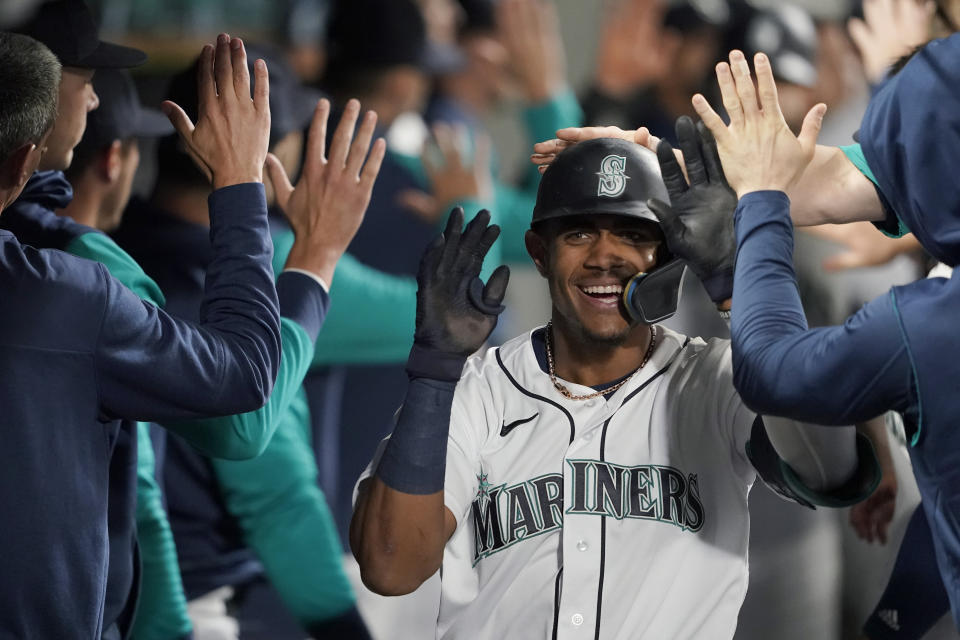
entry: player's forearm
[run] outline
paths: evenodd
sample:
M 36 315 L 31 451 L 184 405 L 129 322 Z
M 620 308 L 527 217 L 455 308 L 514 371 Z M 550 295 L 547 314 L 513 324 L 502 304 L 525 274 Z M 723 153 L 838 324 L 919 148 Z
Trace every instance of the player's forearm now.
M 110 297 L 96 353 L 98 386 L 105 415 L 160 421 L 247 412 L 264 405 L 276 379 L 280 357 L 279 303 L 270 267 L 271 252 L 263 184 L 242 184 L 215 191 L 209 196 L 213 259 L 208 268 L 200 326 L 176 320 L 155 307 L 139 303 L 130 292 L 111 279 L 106 279 Z
M 351 548 L 359 564 L 363 581 L 368 588 L 381 595 L 404 595 L 415 590 L 440 568 L 447 537 L 445 533 L 445 508 L 442 490 L 432 494 L 420 495 L 404 493 L 391 488 L 374 475 L 360 491 L 351 524 L 350 537 Z
M 791 218 L 795 226 L 808 226 L 829 223 L 839 224 L 858 221 L 877 221 L 885 218 L 883 208 L 873 184 L 856 167 L 838 147 L 818 145 L 812 161 L 789 193 L 791 201 Z
M 403 594 L 415 589 L 439 568 L 448 534 L 445 529 L 444 483 L 451 411 L 456 381 L 441 380 L 444 360 L 439 352 L 429 352 L 426 360 L 418 356 L 423 350 L 414 346 L 407 370 L 415 373 L 422 366 L 433 372 L 434 377 L 412 377 L 393 432 L 377 465 L 374 477 L 367 482 L 365 494 L 359 499 L 352 524 L 351 545 L 360 564 L 365 583 L 374 591 L 384 594 Z M 463 357 L 451 359 L 448 378 L 457 376 L 463 365 Z
M 870 302 L 843 326 L 808 330 L 799 296 L 792 261 L 792 227 L 788 217 L 789 203 L 781 192 L 755 192 L 741 199 L 736 216 L 738 249 L 732 316 L 734 383 L 746 405 L 764 415 L 780 415 L 819 424 L 844 425 L 872 417 L 889 408 L 905 409 L 910 366 L 889 297 Z

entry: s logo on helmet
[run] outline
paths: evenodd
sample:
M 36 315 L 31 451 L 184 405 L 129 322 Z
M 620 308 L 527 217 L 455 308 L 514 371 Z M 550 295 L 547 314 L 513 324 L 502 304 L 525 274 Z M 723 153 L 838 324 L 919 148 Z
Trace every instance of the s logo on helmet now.
M 597 174 L 599 177 L 598 196 L 613 197 L 618 197 L 623 193 L 626 187 L 626 180 L 630 178 L 625 174 L 626 160 L 625 156 L 612 155 L 608 155 L 601 161 L 600 170 Z

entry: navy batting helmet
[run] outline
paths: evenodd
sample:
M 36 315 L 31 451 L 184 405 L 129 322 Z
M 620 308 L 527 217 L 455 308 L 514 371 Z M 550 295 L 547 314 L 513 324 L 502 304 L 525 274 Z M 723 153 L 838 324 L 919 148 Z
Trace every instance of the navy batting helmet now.
M 542 176 L 532 217 L 532 226 L 547 220 L 578 215 L 612 214 L 633 217 L 659 224 L 658 220 L 647 204 L 652 197 L 669 203 L 669 197 L 661 176 L 655 153 L 635 143 L 615 138 L 599 138 L 578 143 L 560 153 Z M 631 318 L 650 324 L 664 320 L 676 312 L 684 264 L 672 255 L 664 242 L 658 255 L 657 266 L 649 272 L 642 272 L 633 277 L 624 290 L 624 303 Z

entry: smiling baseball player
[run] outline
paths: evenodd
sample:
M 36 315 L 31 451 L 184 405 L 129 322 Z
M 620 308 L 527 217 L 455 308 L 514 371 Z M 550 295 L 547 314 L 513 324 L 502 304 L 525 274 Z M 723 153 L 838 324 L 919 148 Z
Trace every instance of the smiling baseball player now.
M 408 365 L 411 381 L 393 433 L 383 444 L 359 484 L 350 540 L 366 586 L 384 595 L 408 594 L 442 566 L 438 638 L 732 638 L 747 585 L 748 493 L 758 472 L 784 495 L 804 504 L 841 505 L 868 495 L 877 478 L 873 451 L 848 428 L 824 428 L 777 420 L 764 422 L 742 404 L 733 387 L 729 341 L 690 339 L 655 324 L 674 312 L 683 262 L 691 266 L 720 305 L 730 297 L 734 239 L 731 220 L 716 217 L 716 198 L 732 198 L 710 142 L 685 118 L 677 126 L 692 185 L 688 186 L 667 144 L 660 155 L 667 191 L 652 152 L 613 138 L 591 140 L 563 152 L 544 175 L 525 244 L 548 285 L 552 302 L 552 322 L 468 360 L 493 329 L 507 285 L 506 267 L 496 270 L 484 286 L 477 276 L 483 257 L 499 231 L 482 211 L 461 233 L 462 211 L 453 212 L 444 234 L 426 250 L 419 275 L 417 330 Z

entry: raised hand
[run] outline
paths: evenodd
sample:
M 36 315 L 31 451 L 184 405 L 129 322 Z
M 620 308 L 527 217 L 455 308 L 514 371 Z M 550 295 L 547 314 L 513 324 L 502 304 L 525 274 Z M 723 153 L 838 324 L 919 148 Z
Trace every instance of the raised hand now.
M 670 205 L 654 198 L 647 203 L 660 222 L 669 250 L 688 264 L 704 285 L 712 300 L 719 305 L 731 298 L 736 250 L 733 216 L 738 198 L 725 179 L 715 141 L 702 122 L 695 124 L 688 116 L 682 116 L 676 122 L 676 133 L 685 161 L 689 184 L 670 144 L 664 140 L 659 143 L 657 155 L 662 175 L 670 197 Z
M 510 55 L 511 62 L 524 90 L 525 98 L 532 103 L 544 102 L 560 91 L 566 83 L 566 67 L 556 8 L 552 2 L 541 0 L 500 0 L 497 7 L 498 26 L 501 38 Z
M 299 268 L 315 273 L 329 285 L 332 281 L 335 267 L 359 228 L 370 200 L 372 189 L 385 153 L 385 140 L 378 139 L 371 145 L 377 119 L 375 112 L 367 111 L 355 135 L 354 131 L 360 110 L 360 103 L 354 99 L 349 101 L 333 136 L 329 156 L 325 157 L 327 123 L 330 111 L 330 101 L 323 99 L 318 103 L 309 132 L 306 155 L 301 176 L 295 188 L 290 182 L 279 160 L 271 154 L 268 158 L 267 169 L 276 194 L 277 203 L 288 218 L 296 238 L 285 265 L 289 268 Z
M 439 222 L 451 204 L 467 199 L 486 202 L 493 196 L 492 178 L 489 161 L 490 155 L 490 139 L 480 132 L 474 138 L 472 159 L 468 159 L 468 149 L 469 135 L 465 129 L 458 129 L 442 123 L 433 126 L 433 144 L 423 152 L 421 160 L 430 184 L 431 193 L 413 189 L 403 191 L 398 196 L 399 203 L 424 220 L 432 224 Z
M 932 0 L 863 0 L 864 19 L 852 18 L 848 24 L 848 31 L 860 54 L 868 80 L 875 83 L 881 80 L 891 64 L 929 40 L 933 17 L 936 10 L 936 3 Z
M 484 285 L 479 276 L 484 258 L 501 231 L 497 225 L 489 225 L 490 214 L 482 209 L 463 230 L 464 214 L 462 208 L 455 208 L 449 216 L 445 231 L 428 246 L 421 260 L 418 276 L 418 283 L 415 344 L 424 350 L 465 357 L 479 349 L 490 335 L 503 308 L 502 304 L 509 278 L 509 268 L 504 265 L 499 266 Z
M 598 50 L 594 73 L 594 83 L 599 90 L 608 95 L 622 98 L 643 87 L 656 83 L 669 71 L 681 44 L 680 36 L 663 28 L 663 20 L 667 4 L 662 0 L 618 0 L 606 18 L 598 45 Z
M 716 140 L 725 175 L 730 185 L 740 198 L 753 191 L 768 190 L 785 191 L 798 180 L 812 159 L 827 105 L 817 104 L 805 116 L 799 136 L 794 136 L 787 125 L 779 107 L 777 90 L 769 60 L 765 54 L 759 53 L 753 58 L 758 82 L 755 88 L 748 64 L 742 52 L 735 50 L 730 53 L 730 65 L 723 61 L 717 65 L 716 72 L 724 106 L 730 119 L 729 127 L 710 106 L 702 94 L 696 94 L 692 101 L 695 109 Z
M 242 41 L 220 33 L 216 47 L 205 45 L 201 53 L 198 74 L 198 118 L 195 126 L 181 107 L 170 101 L 165 101 L 161 107 L 181 136 L 189 154 L 211 181 L 214 189 L 247 182 L 261 182 L 263 167 L 268 148 L 270 125 L 269 94 L 269 79 L 265 61 L 258 59 L 254 65 L 255 89 L 252 100 L 246 54 Z

